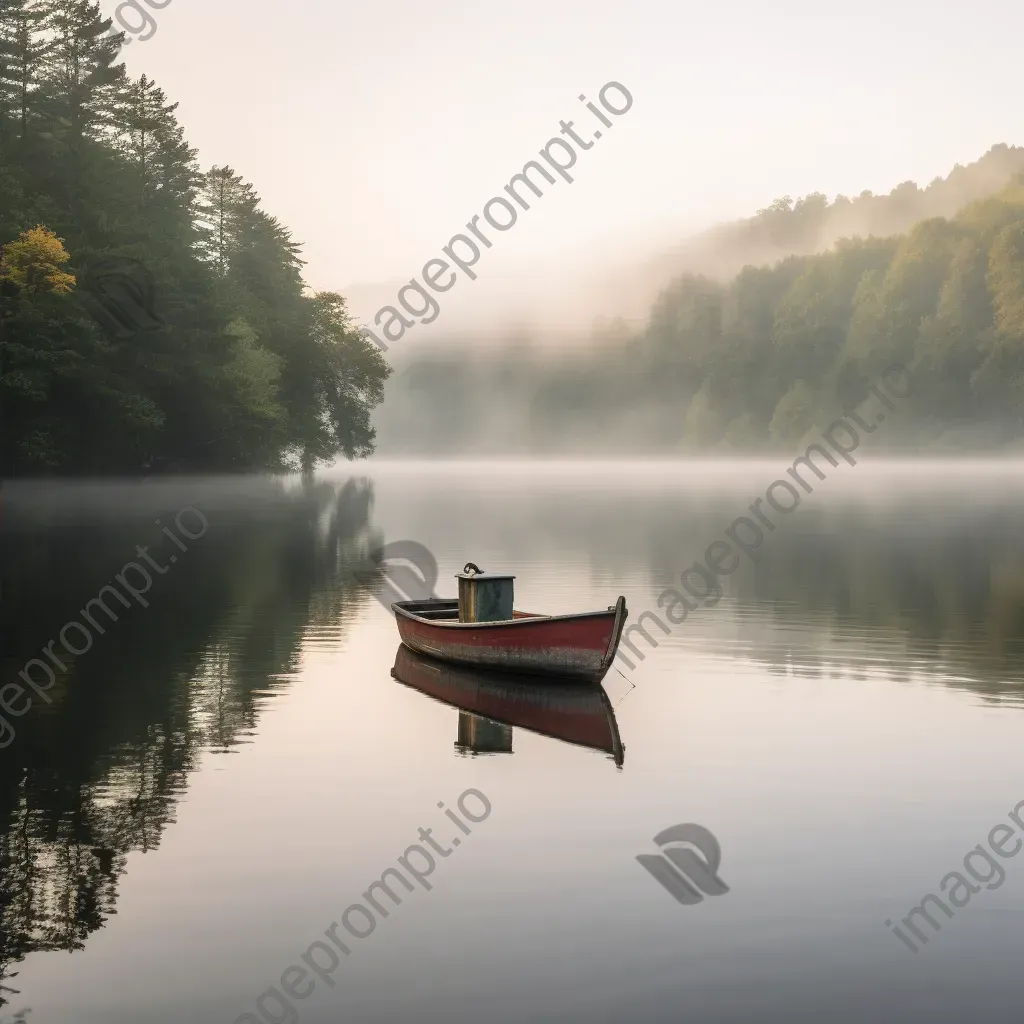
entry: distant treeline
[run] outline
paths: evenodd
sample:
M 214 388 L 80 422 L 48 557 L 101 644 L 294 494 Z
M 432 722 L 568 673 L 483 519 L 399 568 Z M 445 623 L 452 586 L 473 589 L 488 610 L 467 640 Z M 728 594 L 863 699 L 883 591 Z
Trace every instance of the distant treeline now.
M 542 339 L 521 339 L 519 345 L 469 359 L 464 349 L 416 353 L 398 375 L 380 421 L 383 450 L 510 448 L 520 450 L 632 450 L 749 449 L 798 442 L 864 398 L 866 382 L 895 361 L 912 368 L 916 391 L 901 406 L 902 428 L 886 438 L 920 445 L 943 436 L 952 443 L 989 444 L 1024 438 L 1024 150 L 1000 146 L 970 168 L 960 168 L 930 191 L 977 190 L 980 183 L 1003 181 L 997 192 L 967 205 L 953 217 L 921 219 L 904 234 L 841 239 L 823 253 L 789 256 L 766 266 L 747 265 L 728 282 L 687 272 L 660 294 L 644 327 L 607 326 L 591 348 L 567 348 L 541 360 Z M 873 204 L 880 221 L 917 204 L 928 207 L 928 193 L 908 183 L 884 197 L 782 199 L 727 234 L 734 245 L 744 233 L 754 248 L 768 237 L 779 247 L 801 248 L 858 204 Z
M 388 369 L 378 351 L 357 333 L 339 294 L 306 294 L 298 245 L 284 226 L 261 209 L 254 189 L 228 166 L 202 172 L 164 93 L 145 76 L 131 81 L 117 58 L 123 36 L 106 37 L 110 23 L 89 0 L 0 0 L 0 476 L 175 469 L 242 469 L 302 466 L 367 454 L 374 448 L 370 412 L 380 399 Z M 103 329 L 80 298 L 91 269 L 110 256 L 138 260 L 154 278 L 159 328 L 124 337 Z
M 904 234 L 920 221 L 936 217 L 951 217 L 969 204 L 998 192 L 1024 169 L 1024 147 L 996 145 L 976 161 L 965 166 L 958 164 L 944 177 L 937 177 L 923 188 L 908 179 L 884 195 L 865 190 L 856 196 L 837 195 L 832 202 L 820 191 L 795 200 L 785 195 L 753 216 L 714 227 L 691 238 L 652 264 L 652 269 L 672 271 L 666 280 L 688 273 L 696 273 L 727 281 L 748 265 L 768 265 L 792 255 L 812 255 L 830 248 L 843 238 Z

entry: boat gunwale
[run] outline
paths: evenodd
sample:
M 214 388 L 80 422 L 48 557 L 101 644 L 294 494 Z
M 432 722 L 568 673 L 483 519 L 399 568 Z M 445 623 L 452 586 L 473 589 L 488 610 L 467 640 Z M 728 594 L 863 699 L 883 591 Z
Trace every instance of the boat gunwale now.
M 445 629 L 468 629 L 509 628 L 551 622 L 561 622 L 596 617 L 615 617 L 618 611 L 618 603 L 603 610 L 553 615 L 523 615 L 518 618 L 480 622 L 461 622 L 457 620 L 436 619 L 419 615 L 409 609 L 408 605 L 428 606 L 422 610 L 427 610 L 432 602 L 439 608 L 445 605 L 455 605 L 457 610 L 457 601 L 438 598 L 436 602 L 420 601 L 394 602 L 391 607 L 394 612 L 404 618 Z M 623 603 L 623 625 L 624 623 L 624 599 L 620 597 L 619 601 Z M 617 630 L 621 635 L 621 627 Z

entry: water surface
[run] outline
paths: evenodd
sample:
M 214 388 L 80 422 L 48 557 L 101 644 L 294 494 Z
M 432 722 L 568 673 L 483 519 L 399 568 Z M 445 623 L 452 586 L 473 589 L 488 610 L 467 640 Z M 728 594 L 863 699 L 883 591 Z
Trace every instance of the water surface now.
M 144 547 L 165 572 L 79 658 L 63 655 L 49 705 L 37 699 L 0 755 L 0 954 L 7 1016 L 30 1006 L 30 1024 L 337 1021 L 821 1021 L 988 1019 L 1019 1007 L 1017 949 L 1024 934 L 1024 857 L 990 858 L 1000 869 L 912 952 L 891 930 L 981 843 L 1024 797 L 1021 666 L 1024 661 L 1024 463 L 861 463 L 832 472 L 723 583 L 719 603 L 699 609 L 604 683 L 623 755 L 469 715 L 393 679 L 398 631 L 367 580 L 375 547 L 414 539 L 435 554 L 445 596 L 465 560 L 516 573 L 517 606 L 551 613 L 604 607 L 623 593 L 635 619 L 786 469 L 774 462 L 677 463 L 381 464 L 327 474 L 315 484 L 264 479 L 5 486 L 0 662 L 8 682 Z M 351 951 L 304 999 L 257 1001 L 410 848 L 426 827 L 446 850 L 429 877 L 360 939 L 336 929 Z M 680 905 L 636 861 L 663 828 L 696 822 L 718 838 L 726 893 Z M 483 793 L 492 810 L 466 834 L 444 815 L 468 789 Z M 162 531 L 186 505 L 201 511 L 209 527 L 183 551 Z

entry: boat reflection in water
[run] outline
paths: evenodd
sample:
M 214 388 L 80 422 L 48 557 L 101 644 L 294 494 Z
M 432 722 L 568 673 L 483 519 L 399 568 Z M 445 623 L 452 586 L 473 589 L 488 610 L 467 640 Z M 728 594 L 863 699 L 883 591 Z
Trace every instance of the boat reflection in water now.
M 492 753 L 513 753 L 512 745 L 513 731 L 511 726 L 460 709 L 458 727 L 458 738 L 455 744 L 456 749 L 463 753 L 471 754 Z
M 620 766 L 624 763 L 624 751 L 611 703 L 603 687 L 570 678 L 563 679 L 548 677 L 542 681 L 536 676 L 496 672 L 443 663 L 419 654 L 402 645 L 398 649 L 392 675 L 397 681 L 460 710 L 456 748 L 465 753 L 512 753 L 512 727 L 520 727 L 545 736 L 606 753 Z

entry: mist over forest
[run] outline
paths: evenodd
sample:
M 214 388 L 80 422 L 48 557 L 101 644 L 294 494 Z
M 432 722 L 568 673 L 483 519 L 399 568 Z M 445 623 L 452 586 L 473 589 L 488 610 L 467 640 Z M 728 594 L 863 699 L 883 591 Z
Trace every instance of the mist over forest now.
M 886 195 L 781 197 L 755 216 L 707 231 L 619 279 L 598 286 L 584 344 L 565 345 L 540 330 L 488 328 L 476 333 L 455 332 L 435 343 L 394 345 L 387 355 L 395 369 L 375 418 L 380 456 L 509 453 L 747 452 L 793 447 L 866 398 L 868 384 L 891 364 L 901 363 L 913 372 L 914 393 L 902 404 L 899 426 L 875 442 L 904 450 L 962 450 L 1015 444 L 1024 438 L 1024 148 L 1002 145 L 922 188 L 907 180 Z M 640 318 L 634 312 L 639 280 L 664 282 Z
M 1024 434 L 1021 411 L 1024 326 L 1024 149 L 1003 144 L 923 187 L 906 180 L 884 195 L 781 197 L 746 219 L 713 228 L 660 251 L 616 244 L 561 272 L 522 278 L 497 271 L 483 290 L 458 295 L 429 335 L 392 344 L 385 356 L 362 335 L 353 311 L 367 297 L 354 290 L 314 292 L 304 277 L 303 243 L 268 209 L 242 169 L 200 163 L 172 98 L 145 73 L 133 78 L 120 60 L 122 40 L 93 2 L 0 3 L 0 476 L 316 469 L 343 459 L 492 453 L 551 454 L 746 452 L 793 446 L 863 400 L 867 383 L 897 361 L 911 370 L 916 388 L 879 444 L 913 449 L 960 450 L 1014 445 Z M 132 290 L 155 296 L 155 306 L 125 333 L 108 316 Z M 497 292 L 519 303 L 514 316 L 480 302 Z M 530 290 L 547 276 L 548 297 Z

